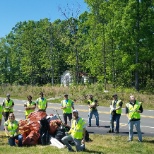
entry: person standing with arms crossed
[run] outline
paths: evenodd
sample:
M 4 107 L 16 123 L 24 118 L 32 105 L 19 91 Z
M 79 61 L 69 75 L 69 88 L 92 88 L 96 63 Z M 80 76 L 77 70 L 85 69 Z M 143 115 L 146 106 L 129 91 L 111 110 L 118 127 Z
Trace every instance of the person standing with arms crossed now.
M 63 111 L 63 116 L 65 125 L 67 125 L 67 116 L 71 125 L 72 115 L 72 108 L 74 111 L 74 102 L 72 100 L 68 99 L 68 94 L 65 94 L 64 97 L 65 99 L 61 101 L 61 108 Z
M 114 133 L 114 121 L 116 121 L 116 126 L 115 133 L 119 133 L 119 127 L 120 119 L 122 111 L 122 106 L 123 102 L 122 101 L 118 99 L 118 95 L 116 94 L 115 94 L 111 97 L 113 97 L 113 99 L 110 105 L 110 115 L 111 113 L 110 118 L 110 130 L 107 132 L 112 133 Z
M 28 101 L 24 104 L 25 110 L 25 117 L 27 120 L 28 115 L 33 112 L 34 112 L 36 107 L 36 103 L 32 101 L 32 96 L 30 95 L 28 96 L 27 97 Z
M 143 111 L 142 102 L 137 101 L 133 95 L 131 95 L 130 98 L 130 102 L 126 104 L 126 112 L 129 122 L 128 121 L 129 127 L 129 140 L 128 140 L 129 142 L 133 140 L 133 129 L 134 125 L 135 125 L 138 135 L 138 141 L 141 142 L 142 142 L 142 135 L 140 127 L 140 113 L 144 112 Z
M 40 96 L 36 101 L 37 107 L 39 112 L 40 111 L 46 112 L 46 109 L 48 105 L 47 102 L 46 98 L 44 98 L 44 96 L 43 92 L 40 92 Z
M 99 107 L 98 102 L 97 100 L 93 100 L 93 95 L 90 95 L 89 97 L 88 104 L 89 108 L 88 121 L 89 124 L 88 127 L 91 127 L 91 121 L 93 114 L 95 116 L 96 120 L 96 126 L 99 127 L 99 116 L 97 108 L 98 105 Z
M 14 103 L 12 99 L 10 99 L 10 94 L 8 94 L 7 93 L 6 98 L 3 102 L 3 106 L 2 104 L 3 108 L 3 112 L 4 120 L 7 121 L 10 113 L 14 113 L 13 112 Z

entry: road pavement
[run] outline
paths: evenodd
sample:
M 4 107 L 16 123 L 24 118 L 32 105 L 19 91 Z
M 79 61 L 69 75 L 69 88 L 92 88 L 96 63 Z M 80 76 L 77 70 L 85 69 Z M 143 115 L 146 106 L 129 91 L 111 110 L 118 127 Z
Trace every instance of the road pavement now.
M 106 134 L 109 129 L 110 119 L 109 107 L 98 106 L 99 115 L 100 123 L 100 127 L 97 127 L 95 123 L 95 117 L 93 117 L 92 121 L 92 125 L 91 127 L 87 127 L 87 129 L 90 133 L 101 134 Z M 143 136 L 150 136 L 154 137 L 154 110 L 144 110 L 144 111 L 141 115 L 141 128 Z M 23 120 L 25 116 L 24 115 L 24 104 L 26 101 L 27 100 L 23 100 L 13 99 L 15 104 L 14 108 L 14 112 L 17 120 Z M 128 135 L 128 120 L 125 114 L 125 110 L 123 107 L 123 110 L 120 121 L 120 131 L 119 135 Z M 62 120 L 63 120 L 62 114 L 62 110 L 60 108 L 60 103 L 48 103 L 48 107 L 47 112 L 48 115 L 52 114 L 56 114 L 55 109 L 58 112 Z M 75 110 L 76 108 L 79 112 L 79 116 L 80 116 L 86 120 L 88 126 L 88 106 L 75 104 Z M 4 119 L 3 119 L 1 128 L 0 129 L 3 130 L 3 127 Z M 0 102 L 2 103 L 2 100 L 5 98 L 0 98 Z M 135 129 L 134 127 L 134 131 L 136 131 Z

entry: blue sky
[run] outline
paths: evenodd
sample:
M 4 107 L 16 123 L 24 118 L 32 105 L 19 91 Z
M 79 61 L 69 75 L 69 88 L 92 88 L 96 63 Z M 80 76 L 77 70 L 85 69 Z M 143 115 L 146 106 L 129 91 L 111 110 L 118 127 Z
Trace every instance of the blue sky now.
M 88 4 L 84 3 L 84 0 L 0 0 L 0 38 L 3 37 L 8 34 L 15 25 L 20 21 L 25 21 L 32 20 L 37 21 L 41 19 L 48 18 L 53 22 L 54 20 L 59 19 L 66 19 L 62 14 L 62 13 L 59 8 L 66 13 L 68 17 L 71 17 L 72 10 L 74 10 L 73 12 L 73 16 L 75 17 L 79 14 L 83 13 L 86 10 L 88 10 L 87 5 Z M 79 9 L 79 13 L 76 13 L 78 11 Z

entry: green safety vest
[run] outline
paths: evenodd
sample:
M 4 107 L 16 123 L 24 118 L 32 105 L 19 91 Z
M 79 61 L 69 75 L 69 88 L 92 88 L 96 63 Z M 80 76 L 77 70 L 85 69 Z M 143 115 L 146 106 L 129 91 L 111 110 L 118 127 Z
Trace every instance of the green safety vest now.
M 90 105 L 95 105 L 95 101 L 94 103 L 93 101 L 89 99 L 88 102 L 90 102 Z M 89 111 L 96 110 L 98 109 L 96 108 L 89 108 Z
M 116 110 L 116 114 L 121 114 L 122 112 L 122 108 L 118 108 L 120 109 Z M 120 104 L 121 100 L 118 100 L 116 103 L 116 108 L 120 107 Z M 112 106 L 114 106 L 114 99 L 112 102 Z M 110 114 L 112 111 L 113 110 L 110 110 Z
M 35 111 L 35 109 L 28 109 L 30 110 L 25 110 L 25 115 L 27 116 L 31 113 Z M 31 104 L 29 101 L 26 103 L 27 107 L 30 107 L 35 106 L 35 102 L 31 102 Z
M 3 106 L 1 104 L 0 107 L 0 121 L 2 118 Z
M 129 111 L 128 114 L 129 120 L 134 119 L 140 119 L 140 113 L 136 112 L 138 109 L 139 111 L 139 109 L 142 104 L 142 102 L 140 102 L 136 101 L 136 104 L 134 106 L 129 103 L 126 104 L 126 108 L 127 107 Z
M 72 125 L 70 131 L 71 134 L 73 138 L 78 139 L 82 139 L 83 137 L 83 127 L 85 124 L 85 123 L 84 119 L 80 118 L 79 119 L 77 123 L 76 124 L 76 120 L 73 119 L 72 121 Z
M 62 107 L 66 107 L 67 108 L 63 109 L 63 113 L 72 113 L 72 101 L 68 99 L 66 103 L 66 100 L 63 100 L 61 103 Z
M 13 112 L 13 107 L 11 107 L 13 105 L 13 101 L 12 100 L 9 100 L 9 102 L 5 99 L 5 101 L 4 101 L 4 112 Z M 11 109 L 8 109 L 8 107 Z M 11 108 L 10 107 L 11 107 Z
M 6 134 L 6 136 L 10 136 L 11 137 L 16 136 L 19 134 L 16 132 L 18 128 L 18 121 L 14 120 L 12 123 L 10 120 L 8 120 L 3 124 L 7 127 L 9 134 Z
M 41 110 L 45 110 L 47 105 L 47 99 L 46 101 L 45 97 L 43 101 L 41 98 L 38 98 L 37 102 L 38 100 L 38 108 Z

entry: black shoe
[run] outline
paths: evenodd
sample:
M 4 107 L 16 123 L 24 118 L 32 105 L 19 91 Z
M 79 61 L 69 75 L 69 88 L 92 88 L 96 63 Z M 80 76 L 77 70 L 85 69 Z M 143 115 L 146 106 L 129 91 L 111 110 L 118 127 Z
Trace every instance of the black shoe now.
M 107 132 L 110 133 L 114 133 L 114 130 L 111 130 L 111 129 Z

